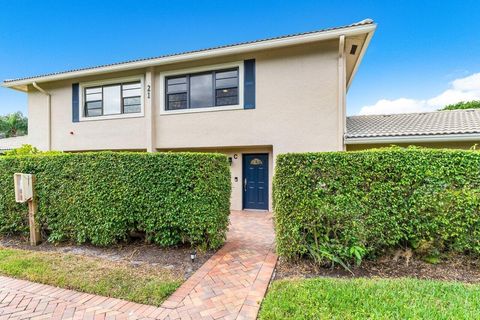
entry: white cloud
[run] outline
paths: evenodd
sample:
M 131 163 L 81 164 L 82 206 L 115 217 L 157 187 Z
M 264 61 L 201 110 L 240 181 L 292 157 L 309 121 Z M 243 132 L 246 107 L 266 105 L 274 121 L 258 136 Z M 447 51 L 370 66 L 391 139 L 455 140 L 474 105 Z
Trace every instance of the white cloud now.
M 408 113 L 415 112 L 426 112 L 436 110 L 446 105 L 456 103 L 461 101 L 480 100 L 480 73 L 476 73 L 469 76 L 452 81 L 449 88 L 440 94 L 429 99 L 421 100 L 402 98 L 392 100 L 386 99 L 379 100 L 375 104 L 362 107 L 359 114 L 363 115 L 380 114 Z

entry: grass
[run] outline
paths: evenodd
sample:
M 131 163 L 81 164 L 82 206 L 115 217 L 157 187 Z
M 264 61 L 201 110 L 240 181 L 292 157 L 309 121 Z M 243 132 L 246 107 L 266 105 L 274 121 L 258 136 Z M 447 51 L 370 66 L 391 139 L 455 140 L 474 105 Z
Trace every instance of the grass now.
M 259 319 L 406 319 L 480 319 L 480 285 L 465 284 L 456 282 L 446 282 L 410 279 L 342 279 L 319 278 L 307 280 L 282 280 L 274 282 L 261 308 Z
M 89 293 L 123 299 L 135 302 L 158 306 L 172 293 L 177 289 L 182 282 L 181 278 L 175 275 L 172 271 L 156 267 L 146 266 L 139 266 L 134 268 L 125 262 L 114 262 L 101 259 L 68 254 L 43 252 L 13 249 L 7 249 L 0 247 L 0 275 L 8 276 L 31 281 Z

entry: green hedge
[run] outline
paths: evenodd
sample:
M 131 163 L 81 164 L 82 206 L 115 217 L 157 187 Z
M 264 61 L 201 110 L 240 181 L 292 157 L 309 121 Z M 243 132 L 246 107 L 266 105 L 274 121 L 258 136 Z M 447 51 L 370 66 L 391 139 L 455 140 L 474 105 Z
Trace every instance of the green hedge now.
M 274 180 L 274 205 L 278 253 L 289 259 L 308 256 L 320 262 L 332 261 L 346 264 L 355 261 L 360 262 L 365 256 L 372 258 L 397 247 L 420 249 L 430 252 L 461 252 L 480 256 L 480 153 L 472 151 L 448 150 L 388 148 L 357 152 L 339 152 L 290 154 L 278 155 Z
M 14 199 L 13 172 L 35 173 L 39 208 L 39 221 L 51 242 L 72 241 L 79 243 L 90 242 L 96 245 L 107 245 L 127 239 L 132 231 L 146 232 L 146 239 L 163 247 L 185 243 L 211 248 L 219 247 L 224 241 L 228 225 L 231 186 L 229 165 L 226 156 L 218 154 L 196 153 L 128 153 L 100 152 L 90 153 L 24 156 L 12 157 L 0 157 L 0 234 L 27 233 L 26 204 L 15 204 Z

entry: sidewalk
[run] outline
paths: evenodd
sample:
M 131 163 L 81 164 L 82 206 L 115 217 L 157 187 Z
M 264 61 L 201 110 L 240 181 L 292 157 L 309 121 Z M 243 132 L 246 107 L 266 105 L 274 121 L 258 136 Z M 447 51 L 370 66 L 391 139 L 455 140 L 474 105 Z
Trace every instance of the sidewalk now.
M 103 297 L 0 276 L 0 320 L 7 319 L 255 319 L 273 272 L 277 258 L 274 252 L 274 235 L 271 213 L 232 211 L 230 229 L 225 246 L 221 249 L 193 275 L 167 300 L 159 308 L 125 301 L 118 299 Z

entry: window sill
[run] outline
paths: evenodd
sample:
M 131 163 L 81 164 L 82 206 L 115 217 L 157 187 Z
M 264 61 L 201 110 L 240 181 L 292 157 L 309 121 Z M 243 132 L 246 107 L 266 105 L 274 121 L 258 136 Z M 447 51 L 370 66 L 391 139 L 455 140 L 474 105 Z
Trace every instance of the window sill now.
M 105 120 L 124 119 L 139 118 L 144 117 L 143 111 L 142 113 L 121 114 L 115 115 L 96 116 L 92 117 L 82 117 L 80 118 L 80 122 L 99 121 Z
M 239 110 L 243 110 L 244 108 L 240 105 L 234 105 L 230 106 L 215 107 L 199 108 L 190 109 L 172 110 L 161 110 L 160 115 L 166 115 L 183 114 L 196 113 L 213 112 L 224 111 Z

